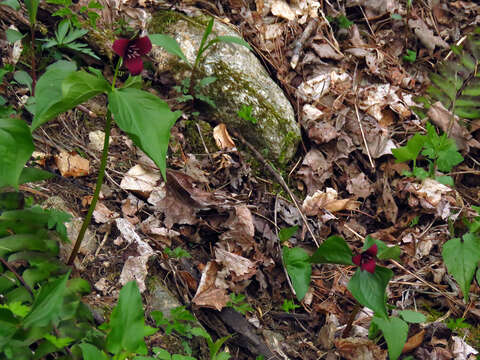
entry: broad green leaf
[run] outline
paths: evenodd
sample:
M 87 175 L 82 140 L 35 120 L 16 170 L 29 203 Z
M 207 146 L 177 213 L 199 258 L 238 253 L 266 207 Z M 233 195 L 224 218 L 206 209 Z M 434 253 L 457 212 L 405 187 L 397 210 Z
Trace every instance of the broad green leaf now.
M 13 9 L 18 11 L 20 9 L 20 5 L 18 1 L 19 0 L 3 0 L 5 1 L 1 1 L 0 4 L 9 6 L 9 7 L 13 8 Z
M 400 356 L 404 346 L 407 339 L 408 331 L 408 325 L 404 321 L 399 318 L 395 317 L 382 318 L 380 317 L 374 316 L 372 320 L 381 330 L 386 341 L 387 342 L 389 357 L 392 360 L 396 360 Z
M 166 179 L 166 158 L 171 128 L 182 113 L 179 111 L 172 112 L 166 103 L 159 98 L 147 92 L 132 88 L 125 88 L 112 91 L 109 95 L 109 108 L 113 115 L 115 121 L 120 128 L 129 135 L 136 145 L 140 147 L 156 164 L 159 168 L 162 174 L 164 179 Z
M 17 326 L 18 320 L 14 316 L 12 312 L 8 309 L 0 308 L 0 349 L 4 350 L 4 346 L 9 343 L 10 339 L 13 337 L 17 330 Z
M 21 173 L 26 163 L 29 159 L 34 150 L 33 140 L 28 125 L 22 120 L 11 118 L 0 119 L 0 188 L 7 186 L 17 187 Z
M 307 292 L 309 287 L 312 269 L 309 261 L 310 257 L 306 251 L 298 247 L 293 248 L 283 247 L 283 260 L 288 274 L 290 278 L 298 300 L 301 301 Z
M 14 78 L 18 83 L 22 85 L 26 85 L 29 89 L 30 93 L 32 90 L 32 83 L 33 81 L 30 75 L 26 72 L 22 70 L 20 71 L 16 71 L 14 74 Z
M 24 197 L 23 193 L 19 192 L 3 192 L 1 193 L 0 194 L 0 214 L 5 211 L 12 210 L 20 209 L 23 208 L 25 200 Z
M 36 129 L 39 126 L 51 119 L 47 113 L 48 110 L 62 98 L 62 82 L 72 73 L 76 71 L 76 65 L 72 62 L 61 60 L 49 66 L 46 71 L 39 79 L 36 85 L 35 91 L 36 91 L 35 99 L 36 103 L 35 116 L 32 125 L 32 131 Z
M 279 239 L 281 243 L 285 242 L 286 241 L 292 237 L 298 230 L 298 225 L 290 227 L 284 228 L 283 228 L 279 231 L 278 236 Z
M 40 0 L 25 0 L 24 2 L 27 8 L 28 14 L 29 14 L 30 26 L 32 27 L 36 22 L 37 13 Z
M 68 281 L 67 286 L 69 291 L 76 293 L 83 294 L 87 294 L 91 292 L 91 287 L 89 282 L 81 278 L 73 278 Z
M 4 256 L 6 254 L 23 250 L 27 250 L 48 251 L 48 244 L 45 239 L 35 234 L 17 234 L 6 237 L 0 239 L 0 256 Z
M 393 154 L 396 159 L 396 162 L 404 162 L 409 161 L 416 160 L 424 144 L 425 140 L 425 136 L 416 133 L 409 141 L 408 139 L 407 145 L 396 149 L 392 149 Z
M 410 310 L 400 310 L 402 311 L 398 311 L 398 313 L 402 319 L 409 323 L 423 323 L 427 321 L 426 317 L 422 313 Z
M 191 68 L 192 66 L 181 49 L 177 41 L 173 38 L 167 35 L 161 34 L 152 34 L 148 36 L 152 44 L 159 46 L 165 49 L 169 53 L 177 56 L 180 58 Z
M 386 288 L 390 279 L 393 275 L 393 273 L 390 269 L 378 266 L 376 266 L 374 274 L 364 271 L 359 268 L 357 270 L 350 280 L 347 286 L 348 289 L 360 304 L 369 308 L 374 311 L 377 316 L 387 317 L 387 312 L 385 304 Z
M 16 30 L 12 29 L 7 29 L 5 32 L 7 39 L 8 42 L 13 43 L 23 38 L 24 36 L 23 34 Z
M 338 236 L 330 236 L 321 244 L 315 252 L 310 259 L 310 262 L 315 263 L 329 263 L 338 264 L 353 265 L 352 258 L 353 254 L 348 245 L 342 237 Z
M 132 76 L 130 75 L 125 82 L 122 87 L 123 88 L 133 87 L 134 88 L 141 89 L 143 84 L 143 81 L 141 76 Z
M 95 96 L 101 93 L 107 93 L 111 90 L 111 86 L 104 78 L 82 71 L 76 71 L 68 74 L 61 82 L 61 96 L 60 100 L 52 104 L 49 108 L 44 110 L 40 116 L 35 118 L 32 124 L 32 130 L 49 120 L 64 112 L 69 110 Z M 37 87 L 36 91 L 39 91 Z
M 198 82 L 198 86 L 201 88 L 205 87 L 214 82 L 217 80 L 217 77 L 213 76 L 208 76 L 210 77 L 205 77 L 199 80 Z
M 171 355 L 167 350 L 160 348 L 155 349 L 154 347 L 154 352 L 157 359 L 162 360 L 171 360 Z
M 36 297 L 32 307 L 32 311 L 28 314 L 23 323 L 24 328 L 27 329 L 33 326 L 43 327 L 49 324 L 53 321 L 57 319 L 63 300 L 63 296 L 65 292 L 67 282 L 70 272 L 69 272 L 60 278 L 43 286 L 40 290 L 40 292 Z
M 373 244 L 377 244 L 378 250 L 377 254 L 377 258 L 382 260 L 391 259 L 399 260 L 400 255 L 401 251 L 400 247 L 396 246 L 390 246 L 386 245 L 382 240 L 375 239 L 368 235 L 365 239 L 364 244 L 361 251 L 365 251 L 370 248 Z
M 175 354 L 173 355 L 172 356 L 172 360 L 197 360 L 196 358 L 189 356 L 179 354 Z
M 200 327 L 195 327 L 191 329 L 191 333 L 192 335 L 201 337 L 213 343 L 212 339 L 209 333 L 204 329 Z
M 79 345 L 79 346 L 82 351 L 83 359 L 86 360 L 107 360 L 108 358 L 106 354 L 102 351 L 101 351 L 95 346 L 91 344 L 85 343 L 83 343 Z
M 454 181 L 452 177 L 450 176 L 437 176 L 436 175 L 435 180 L 444 185 L 454 186 Z
M 28 183 L 32 182 L 36 182 L 44 180 L 49 179 L 55 176 L 54 174 L 44 170 L 38 168 L 28 167 L 24 167 L 20 175 L 18 182 L 20 184 Z
M 459 284 L 464 296 L 464 300 L 468 303 L 470 286 L 478 263 L 480 260 L 480 238 L 474 234 L 468 233 L 462 236 L 462 240 L 459 238 L 455 238 L 448 241 L 443 245 L 442 252 L 442 256 L 448 271 Z
M 145 346 L 144 339 L 144 314 L 142 300 L 136 281 L 130 281 L 121 289 L 118 302 L 111 315 L 110 322 L 111 331 L 107 336 L 106 349 L 114 354 L 118 354 L 123 351 L 131 353 L 138 353 L 141 355 L 146 355 L 146 352 L 141 352 L 138 350 Z

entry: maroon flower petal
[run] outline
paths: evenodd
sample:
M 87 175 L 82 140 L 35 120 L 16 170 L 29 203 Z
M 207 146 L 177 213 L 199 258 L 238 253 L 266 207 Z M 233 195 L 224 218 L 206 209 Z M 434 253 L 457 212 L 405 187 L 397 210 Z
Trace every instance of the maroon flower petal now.
M 121 57 L 124 57 L 128 48 L 129 42 L 129 40 L 127 39 L 122 39 L 122 38 L 114 41 L 112 48 L 115 53 Z
M 352 258 L 353 263 L 358 266 L 362 265 L 361 264 L 361 254 L 359 254 L 353 257 Z
M 373 259 L 371 259 L 361 265 L 361 269 L 366 271 L 372 274 L 375 272 L 375 266 L 376 268 L 375 260 Z
M 132 75 L 138 75 L 143 69 L 143 62 L 141 58 L 142 57 L 136 57 L 128 59 L 126 58 L 124 59 L 124 63 L 127 68 Z
M 142 55 L 149 53 L 152 48 L 152 45 L 150 39 L 146 36 L 144 37 L 138 38 L 135 42 L 135 46 L 139 49 L 139 53 Z
M 377 244 L 375 244 L 370 247 L 370 248 L 366 250 L 366 254 L 367 253 L 373 257 L 377 256 L 378 248 Z

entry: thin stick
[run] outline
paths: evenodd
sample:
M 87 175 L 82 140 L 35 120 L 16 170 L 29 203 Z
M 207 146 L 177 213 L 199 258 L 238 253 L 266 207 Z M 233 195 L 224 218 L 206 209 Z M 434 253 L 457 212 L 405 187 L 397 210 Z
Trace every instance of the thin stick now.
M 21 283 L 23 285 L 33 298 L 34 298 L 34 295 L 31 289 L 26 283 L 21 275 L 18 274 L 12 266 L 10 266 L 10 264 L 1 257 L 0 256 L 0 261 L 8 270 L 12 272 L 15 276 Z
M 204 140 L 203 135 L 201 131 L 201 129 L 197 121 L 195 124 L 197 128 L 199 135 L 205 150 L 212 165 L 214 164 L 213 160 L 211 156 Z
M 246 146 L 252 151 L 255 156 L 267 169 L 274 177 L 282 187 L 289 195 L 300 214 L 303 221 L 307 229 L 315 243 L 318 248 L 320 243 L 319 243 L 314 234 L 308 223 L 308 221 L 300 207 L 296 198 L 286 183 L 282 176 L 281 177 L 278 173 L 265 159 L 256 149 L 256 148 L 247 141 L 242 135 L 232 129 L 230 132 L 242 142 Z
M 356 100 L 354 105 L 357 119 L 361 132 L 362 137 L 371 166 L 373 170 L 374 173 L 376 171 L 375 166 L 372 159 L 368 145 L 366 139 L 363 128 L 360 118 L 357 103 L 357 101 Z

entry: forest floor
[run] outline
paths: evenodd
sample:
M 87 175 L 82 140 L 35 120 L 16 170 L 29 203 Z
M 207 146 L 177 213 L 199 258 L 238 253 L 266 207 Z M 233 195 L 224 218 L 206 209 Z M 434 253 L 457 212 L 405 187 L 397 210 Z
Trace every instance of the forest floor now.
M 88 301 L 115 304 L 124 274 L 130 272 L 144 284 L 147 312 L 152 294 L 150 277 L 157 277 L 199 320 L 213 336 L 234 335 L 226 344 L 234 359 L 256 359 L 258 348 L 244 345 L 257 334 L 278 359 L 384 359 L 388 355 L 385 340 L 367 340 L 372 311 L 360 309 L 349 332 L 343 333 L 357 304 L 346 285 L 356 269 L 352 266 L 314 265 L 308 294 L 299 303 L 287 278 L 280 247 L 302 247 L 310 254 L 330 235 L 342 235 L 354 253 L 359 253 L 366 235 L 402 249 L 399 259 L 378 262 L 394 272 L 387 291 L 387 303 L 399 309 L 411 309 L 425 314 L 427 322 L 410 325 L 407 343 L 401 358 L 430 359 L 472 359 L 476 349 L 480 349 L 480 288 L 476 277 L 471 284 L 469 302 L 465 302 L 461 289 L 447 269 L 441 253 L 444 242 L 467 233 L 465 221 L 479 216 L 471 206 L 480 206 L 480 117 L 453 117 L 451 104 L 429 103 L 425 109 L 416 97 L 425 95 L 440 64 L 457 59 L 450 47 L 461 45 L 480 24 L 480 5 L 467 1 L 395 1 L 391 0 L 317 1 L 226 0 L 212 1 L 173 0 L 171 9 L 189 14 L 198 9 L 234 26 L 250 45 L 291 102 L 302 131 L 302 142 L 292 162 L 278 172 L 289 188 L 283 187 L 241 140 L 230 134 L 239 151 L 212 151 L 202 143 L 215 144 L 212 132 L 190 140 L 197 134 L 196 120 L 209 120 L 201 113 L 196 118 L 187 111 L 173 128 L 168 161 L 168 181 L 165 186 L 149 162 L 117 127 L 113 129 L 104 188 L 90 229 L 93 248 L 84 250 L 75 264 L 79 274 L 91 282 L 94 290 Z M 58 174 L 58 154 L 75 152 L 90 161 L 87 176 L 57 177 L 38 186 L 21 187 L 42 201 L 57 195 L 79 218 L 85 215 L 93 192 L 101 151 L 93 146 L 96 131 L 104 130 L 100 112 L 92 101 L 41 128 L 35 137 L 37 151 L 46 156 L 44 167 Z M 390 149 L 402 146 L 416 133 L 426 134 L 427 120 L 454 140 L 464 160 L 450 171 L 435 175 L 450 176 L 454 185 L 446 185 L 429 178 L 423 180 L 402 174 L 413 169 L 413 161 L 397 162 Z M 127 239 L 129 228 L 156 252 L 146 263 L 131 261 L 127 270 L 128 259 L 138 259 L 138 251 Z M 221 311 L 231 293 L 243 294 L 248 305 L 236 321 Z M 147 71 L 153 84 L 166 84 L 169 104 L 174 102 L 173 84 Z M 298 225 L 298 231 L 281 245 L 277 232 Z M 153 11 L 158 6 L 141 0 L 130 6 Z M 429 161 L 421 154 L 414 165 L 429 172 Z M 212 280 L 203 293 L 198 291 L 201 275 Z M 288 313 L 282 306 L 286 300 L 299 306 Z M 161 202 L 152 202 L 152 196 L 165 196 Z M 134 172 L 142 164 L 145 173 Z

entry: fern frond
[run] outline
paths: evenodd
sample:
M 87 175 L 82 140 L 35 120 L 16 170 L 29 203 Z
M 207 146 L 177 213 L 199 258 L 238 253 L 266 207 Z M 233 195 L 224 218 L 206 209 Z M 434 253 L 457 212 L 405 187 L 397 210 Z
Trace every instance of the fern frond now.
M 417 99 L 419 103 L 423 104 L 426 111 L 434 102 L 439 101 L 448 109 L 452 111 L 461 118 L 470 119 L 475 119 L 480 118 L 480 70 L 479 66 L 480 62 L 480 28 L 477 28 L 468 38 L 463 46 L 453 46 L 452 51 L 455 56 L 452 60 L 441 63 L 438 67 L 438 72 L 430 74 L 429 77 L 432 83 L 426 90 L 426 96 Z

